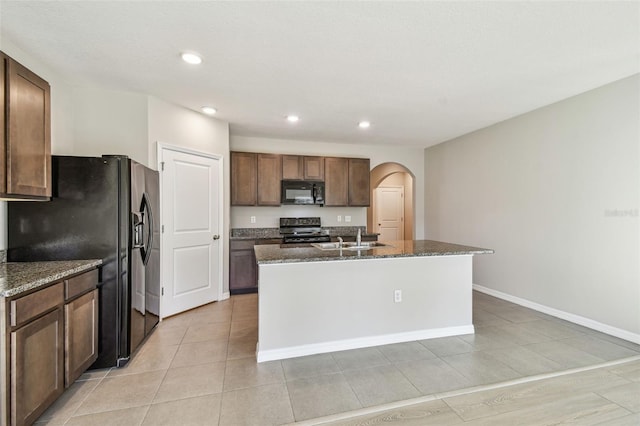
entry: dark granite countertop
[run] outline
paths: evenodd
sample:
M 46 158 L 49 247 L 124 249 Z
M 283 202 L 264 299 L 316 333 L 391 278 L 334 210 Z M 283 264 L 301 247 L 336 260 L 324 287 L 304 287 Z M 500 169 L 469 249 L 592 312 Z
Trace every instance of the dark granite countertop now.
M 277 239 L 282 237 L 278 228 L 231 228 L 230 239 L 233 240 L 246 240 L 269 239 Z M 327 231 L 331 237 L 356 237 L 358 228 L 359 228 L 363 231 L 361 235 L 364 237 L 376 236 L 380 234 L 376 233 L 366 233 L 366 227 L 351 226 L 353 227 L 322 227 L 322 229 Z
M 94 268 L 102 264 L 102 259 L 92 259 L 90 260 L 52 261 L 32 262 L 12 262 L 0 264 L 0 297 L 9 297 L 18 295 L 22 293 L 39 287 Z
M 279 228 L 231 228 L 230 239 L 233 240 L 244 240 L 267 239 L 276 239 L 281 238 Z
M 383 242 L 390 245 L 386 247 L 378 247 L 367 250 L 323 250 L 313 247 L 295 247 L 291 248 L 285 245 L 261 245 L 254 248 L 258 265 L 259 264 L 330 261 L 360 259 L 390 258 L 401 257 L 443 256 L 458 255 L 491 254 L 494 250 L 429 240 L 407 240 Z

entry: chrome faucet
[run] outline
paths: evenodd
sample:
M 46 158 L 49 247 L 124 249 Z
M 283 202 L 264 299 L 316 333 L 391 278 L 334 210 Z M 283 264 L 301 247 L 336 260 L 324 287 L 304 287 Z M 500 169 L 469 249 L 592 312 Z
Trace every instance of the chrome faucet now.
M 339 236 L 337 237 L 338 241 L 338 247 L 341 248 L 343 247 L 343 238 Z
M 361 245 L 361 230 L 362 229 L 358 228 L 356 240 L 356 246 L 360 247 Z

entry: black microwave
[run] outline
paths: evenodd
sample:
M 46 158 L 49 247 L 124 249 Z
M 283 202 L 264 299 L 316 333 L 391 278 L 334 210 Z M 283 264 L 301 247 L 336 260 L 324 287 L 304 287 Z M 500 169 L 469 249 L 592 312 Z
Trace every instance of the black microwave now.
M 281 204 L 286 205 L 324 205 L 324 199 L 325 187 L 324 182 L 317 181 L 281 180 Z

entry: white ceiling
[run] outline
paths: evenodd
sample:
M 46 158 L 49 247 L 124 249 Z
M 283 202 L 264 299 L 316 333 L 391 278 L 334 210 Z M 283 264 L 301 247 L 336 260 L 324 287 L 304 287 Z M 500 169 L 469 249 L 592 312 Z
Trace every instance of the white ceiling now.
M 230 123 L 232 134 L 336 142 L 429 146 L 640 72 L 640 2 L 628 2 L 505 2 L 216 2 L 208 1 L 138 2 L 4 1 L 0 2 L 1 35 L 63 75 L 74 85 L 98 85 L 106 88 L 147 93 L 198 111 L 203 104 L 217 107 L 217 117 Z M 194 68 L 180 61 L 179 53 L 186 50 L 198 51 L 204 58 L 203 64 Z M 297 113 L 301 120 L 293 126 L 284 120 L 285 114 Z M 365 131 L 356 128 L 359 120 L 370 120 L 373 126 Z

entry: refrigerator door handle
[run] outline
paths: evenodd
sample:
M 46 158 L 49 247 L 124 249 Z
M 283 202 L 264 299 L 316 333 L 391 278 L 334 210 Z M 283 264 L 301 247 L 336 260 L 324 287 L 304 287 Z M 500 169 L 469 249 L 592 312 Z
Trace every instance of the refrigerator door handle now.
M 144 248 L 144 241 L 143 243 L 144 235 L 144 220 L 143 215 L 139 212 L 132 212 L 132 226 L 133 234 L 132 249 Z
M 145 266 L 148 262 L 151 254 L 153 243 L 154 225 L 152 208 L 150 203 L 148 194 L 143 192 L 142 202 L 143 220 L 145 211 L 147 215 L 148 229 L 147 243 L 141 250 L 141 254 L 143 258 L 143 263 Z

